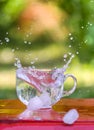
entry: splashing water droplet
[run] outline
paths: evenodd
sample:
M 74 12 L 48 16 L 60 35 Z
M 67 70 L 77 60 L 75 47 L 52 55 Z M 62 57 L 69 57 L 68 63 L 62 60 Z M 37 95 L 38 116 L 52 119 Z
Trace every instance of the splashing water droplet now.
M 71 58 L 70 56 L 70 61 L 71 63 L 72 58 L 76 57 L 75 56 L 73 53 Z
M 4 42 L 0 42 L 0 45 L 4 44 L 2 43 Z
M 73 46 L 69 45 L 69 49 L 70 48 Z
M 28 42 L 29 46 L 31 43 L 32 42 Z
M 11 40 L 7 37 L 5 37 L 5 41 L 8 42 Z
M 69 33 L 69 37 L 70 36 L 73 34 Z
M 66 54 L 65 53 L 63 57 L 66 58 L 67 58 L 68 55 Z
M 6 32 L 6 36 L 7 35 L 10 33 Z
M 73 53 L 70 58 L 66 64 L 64 65 L 63 70 L 65 72 L 71 62 L 71 61 L 75 56 Z
M 93 24 L 89 22 L 87 24 L 90 26 L 94 25 Z
M 20 62 L 19 58 L 15 58 L 16 62 L 15 64 L 14 62 L 14 66 L 16 66 L 18 68 L 22 68 L 21 61 Z
M 66 59 L 64 59 L 64 62 L 66 62 Z
M 85 40 L 84 43 L 87 43 L 87 40 Z
M 70 37 L 70 40 L 73 40 L 73 37 Z
M 91 26 L 94 24 L 90 23 L 90 27 Z
M 81 26 L 82 29 L 84 29 L 84 26 Z
M 72 55 L 72 53 L 70 52 L 67 54 Z
M 79 54 L 78 50 L 76 53 L 77 54 Z
M 31 61 L 31 64 L 34 64 L 35 62 L 36 61 Z
M 25 44 L 27 44 L 27 41 L 24 41 Z

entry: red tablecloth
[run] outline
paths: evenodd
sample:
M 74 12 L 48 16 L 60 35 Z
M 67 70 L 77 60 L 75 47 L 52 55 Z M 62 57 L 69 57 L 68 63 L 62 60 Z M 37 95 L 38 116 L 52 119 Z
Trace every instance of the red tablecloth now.
M 36 111 L 35 111 L 33 116 L 32 117 L 32 113 L 28 112 L 30 113 L 26 116 L 23 116 L 23 119 L 22 116 L 25 111 L 26 111 L 26 107 L 18 100 L 0 100 L 0 130 L 40 130 L 49 130 L 47 129 L 54 130 L 94 130 L 94 99 L 63 99 L 58 102 L 58 103 L 54 105 L 52 109 L 44 109 Z M 62 122 L 62 118 L 65 113 L 72 108 L 74 108 L 78 110 L 80 116 L 78 120 L 72 125 L 67 125 Z

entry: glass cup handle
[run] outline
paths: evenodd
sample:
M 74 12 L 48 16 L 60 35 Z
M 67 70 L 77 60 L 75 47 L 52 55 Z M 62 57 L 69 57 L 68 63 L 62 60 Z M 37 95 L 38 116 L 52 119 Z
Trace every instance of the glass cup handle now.
M 69 96 L 70 95 L 75 91 L 77 84 L 77 79 L 71 74 L 67 74 L 65 75 L 64 76 L 64 82 L 68 77 L 69 79 L 69 77 L 73 79 L 74 83 L 74 84 L 71 90 L 67 91 L 64 91 L 63 94 L 63 98 L 65 96 Z

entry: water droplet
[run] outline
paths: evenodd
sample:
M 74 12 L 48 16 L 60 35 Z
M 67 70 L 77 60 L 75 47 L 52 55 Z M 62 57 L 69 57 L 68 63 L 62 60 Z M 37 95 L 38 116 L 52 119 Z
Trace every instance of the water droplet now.
M 72 55 L 72 53 L 70 52 L 67 54 Z
M 73 53 L 71 58 L 74 58 L 75 56 Z
M 66 59 L 64 59 L 64 62 L 66 62 Z
M 69 49 L 70 48 L 73 46 L 69 45 Z
M 28 42 L 29 46 L 31 43 L 32 42 Z
M 73 37 L 70 37 L 70 40 L 73 40 Z
M 10 33 L 6 32 L 7 35 Z
M 29 63 L 33 64 L 36 62 L 32 61 Z
M 85 26 L 81 26 L 82 30 L 84 27 Z
M 76 53 L 77 54 L 79 54 L 78 50 Z
M 4 42 L 0 42 L 0 45 L 4 44 L 2 43 Z
M 84 43 L 87 43 L 87 40 L 85 40 Z
M 93 24 L 89 22 L 87 24 L 90 26 L 94 25 Z
M 25 44 L 27 44 L 27 41 L 24 41 Z
M 18 67 L 16 68 L 21 68 L 22 66 L 20 61 L 19 58 L 15 58 L 16 62 L 15 64 L 14 62 L 14 66 Z
M 90 23 L 90 27 L 91 26 L 94 24 Z
M 66 54 L 65 53 L 63 57 L 66 58 L 67 58 L 68 55 Z
M 8 42 L 11 40 L 7 37 L 5 37 L 5 41 Z
M 73 34 L 69 33 L 69 37 L 70 36 Z

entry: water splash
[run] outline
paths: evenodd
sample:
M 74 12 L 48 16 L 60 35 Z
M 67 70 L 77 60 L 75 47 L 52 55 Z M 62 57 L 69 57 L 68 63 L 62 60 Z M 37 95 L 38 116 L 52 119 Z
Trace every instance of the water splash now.
M 22 68 L 22 65 L 20 60 L 19 59 L 19 58 L 15 58 L 16 62 L 14 63 L 14 67 L 15 65 L 18 69 Z
M 67 62 L 63 67 L 63 71 L 65 72 L 72 60 L 75 56 L 73 53 L 70 58 Z
M 15 58 L 16 61 L 15 66 L 18 68 L 16 72 L 17 80 L 17 94 L 20 99 L 24 104 L 28 105 L 30 100 L 36 96 L 37 95 L 39 99 L 40 97 L 43 103 L 43 107 L 47 107 L 56 102 L 62 97 L 63 93 L 63 85 L 65 77 L 65 75 L 64 73 L 68 67 L 70 63 L 74 57 L 74 55 L 72 55 L 65 65 L 61 68 L 55 68 L 51 70 L 47 70 L 35 69 L 35 66 L 29 67 L 22 67 L 20 60 L 17 58 Z M 74 87 L 71 91 L 71 93 L 75 90 Z M 67 58 L 67 56 L 69 55 L 65 54 L 64 57 Z M 71 76 L 72 78 L 74 77 L 72 76 Z M 77 83 L 73 84 L 76 85 L 76 84 Z M 31 102 L 30 105 L 32 105 Z M 46 92 L 47 94 L 44 93 Z M 45 101 L 44 99 L 45 96 Z M 48 101 L 48 105 L 47 103 Z

